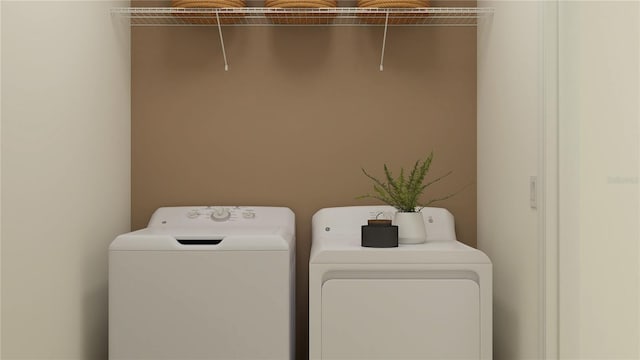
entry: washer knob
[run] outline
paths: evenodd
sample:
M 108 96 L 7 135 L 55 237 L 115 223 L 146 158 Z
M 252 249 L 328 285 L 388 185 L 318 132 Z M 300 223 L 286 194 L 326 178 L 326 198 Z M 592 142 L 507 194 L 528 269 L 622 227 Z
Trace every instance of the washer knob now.
M 229 219 L 231 215 L 230 211 L 228 209 L 221 207 L 216 207 L 211 214 L 211 218 L 212 220 L 221 222 Z
M 193 219 L 197 218 L 200 214 L 198 210 L 194 209 L 195 210 L 191 210 L 187 213 L 187 217 L 190 219 Z

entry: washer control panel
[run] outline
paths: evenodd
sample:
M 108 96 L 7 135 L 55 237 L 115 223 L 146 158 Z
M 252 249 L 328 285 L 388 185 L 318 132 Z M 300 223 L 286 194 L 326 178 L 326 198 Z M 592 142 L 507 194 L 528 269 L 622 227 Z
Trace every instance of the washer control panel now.
M 238 228 L 264 229 L 265 227 L 274 228 L 272 227 L 294 228 L 295 216 L 289 208 L 283 207 L 249 206 L 181 206 L 177 207 L 161 207 L 154 212 L 147 227 L 156 228 L 171 228 L 190 229 L 207 229 Z
M 252 220 L 256 219 L 256 210 L 250 207 L 246 207 L 234 206 L 230 207 L 220 206 L 209 206 L 205 207 L 201 207 L 188 209 L 185 216 L 189 219 L 209 219 L 215 222 L 225 222 L 230 221 L 232 222 L 240 220 Z

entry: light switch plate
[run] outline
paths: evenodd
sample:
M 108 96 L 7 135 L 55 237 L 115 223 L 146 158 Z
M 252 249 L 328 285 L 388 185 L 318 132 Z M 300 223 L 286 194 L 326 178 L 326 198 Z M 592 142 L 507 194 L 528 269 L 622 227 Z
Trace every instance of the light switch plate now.
M 530 207 L 533 209 L 537 209 L 537 176 L 530 176 L 530 184 L 529 182 L 530 190 Z

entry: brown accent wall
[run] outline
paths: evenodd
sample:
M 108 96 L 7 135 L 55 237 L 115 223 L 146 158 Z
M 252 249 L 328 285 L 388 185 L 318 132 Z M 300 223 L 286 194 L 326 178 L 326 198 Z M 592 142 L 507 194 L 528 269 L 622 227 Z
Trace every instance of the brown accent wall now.
M 224 72 L 217 27 L 155 27 L 132 29 L 132 222 L 134 230 L 144 227 L 153 211 L 160 206 L 195 205 L 246 205 L 287 206 L 296 213 L 297 229 L 297 359 L 306 359 L 308 351 L 308 260 L 310 245 L 310 220 L 314 212 L 323 207 L 376 204 L 376 201 L 354 200 L 355 196 L 370 192 L 371 184 L 360 171 L 361 166 L 380 176 L 383 162 L 389 164 L 392 170 L 409 166 L 432 150 L 436 153 L 430 178 L 453 169 L 453 174 L 428 192 L 427 197 L 437 197 L 466 187 L 457 196 L 440 204 L 455 214 L 458 239 L 475 247 L 476 236 L 476 28 L 436 27 L 414 28 L 389 28 L 384 72 L 378 71 L 383 31 L 378 27 L 252 27 L 222 28 L 231 70 Z

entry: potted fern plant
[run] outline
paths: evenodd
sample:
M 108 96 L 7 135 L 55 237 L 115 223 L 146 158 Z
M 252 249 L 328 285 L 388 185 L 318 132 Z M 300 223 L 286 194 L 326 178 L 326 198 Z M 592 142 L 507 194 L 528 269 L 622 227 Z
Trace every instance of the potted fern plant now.
M 432 151 L 425 160 L 418 160 L 408 174 L 401 167 L 399 176 L 395 177 L 384 163 L 384 181 L 369 174 L 363 167 L 362 172 L 373 181 L 373 193 L 357 197 L 358 199 L 367 198 L 377 199 L 398 209 L 394 219 L 394 224 L 398 226 L 398 243 L 403 244 L 418 244 L 426 241 L 426 233 L 424 221 L 420 211 L 434 202 L 445 200 L 453 196 L 454 194 L 421 202 L 420 198 L 426 188 L 449 175 L 451 171 L 425 184 L 425 179 L 433 159 Z

